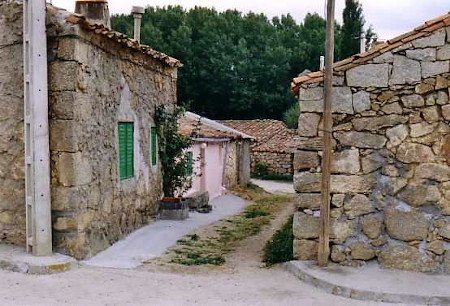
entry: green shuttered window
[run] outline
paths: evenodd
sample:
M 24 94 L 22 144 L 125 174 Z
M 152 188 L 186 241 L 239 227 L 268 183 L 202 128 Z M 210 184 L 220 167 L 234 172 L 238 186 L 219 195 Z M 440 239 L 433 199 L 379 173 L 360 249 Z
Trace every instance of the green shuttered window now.
M 134 131 L 134 127 L 133 123 L 123 122 L 118 123 L 119 141 L 119 164 L 120 180 L 128 179 L 134 177 L 134 136 L 133 138 Z
M 187 155 L 188 163 L 186 171 L 188 176 L 194 175 L 193 174 L 193 152 L 187 152 Z
M 157 153 L 158 155 L 157 148 L 158 148 L 157 143 L 157 128 L 155 127 L 151 127 L 151 162 L 152 166 L 156 166 L 157 164 Z

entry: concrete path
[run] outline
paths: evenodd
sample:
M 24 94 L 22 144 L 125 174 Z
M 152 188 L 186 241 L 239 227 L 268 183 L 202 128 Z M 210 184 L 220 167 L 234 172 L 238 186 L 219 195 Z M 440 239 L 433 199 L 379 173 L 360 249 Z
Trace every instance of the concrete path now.
M 315 263 L 300 261 L 293 261 L 285 264 L 286 269 L 306 283 L 321 289 L 328 293 L 354 299 L 366 301 L 397 303 L 405 303 L 409 305 L 417 304 L 424 305 L 450 305 L 450 275 L 436 275 L 403 271 L 381 269 L 376 263 L 374 263 L 358 268 L 346 267 L 334 264 L 330 264 L 327 268 L 320 268 Z
M 239 213 L 245 206 L 245 201 L 237 196 L 231 195 L 227 195 L 214 199 L 210 203 L 213 207 L 213 211 L 208 214 L 203 214 L 194 212 L 190 212 L 190 216 L 187 220 L 181 221 L 177 221 L 159 220 L 140 229 L 131 234 L 123 240 L 119 241 L 109 248 L 83 263 L 90 266 L 128 269 L 132 269 L 141 265 L 145 261 L 160 256 L 170 247 L 176 244 L 177 240 L 194 230 L 213 223 L 219 220 Z
M 251 179 L 251 183 L 252 183 L 260 187 L 266 191 L 270 193 L 281 193 L 294 194 L 295 192 L 293 187 L 293 183 L 291 182 L 271 181 L 267 180 Z

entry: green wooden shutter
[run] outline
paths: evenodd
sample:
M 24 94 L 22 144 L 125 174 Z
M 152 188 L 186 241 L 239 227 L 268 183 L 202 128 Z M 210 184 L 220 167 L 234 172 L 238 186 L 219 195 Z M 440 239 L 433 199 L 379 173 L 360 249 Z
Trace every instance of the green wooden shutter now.
M 118 124 L 119 134 L 119 175 L 121 180 L 122 180 L 134 177 L 134 127 L 133 123 L 128 123 L 122 122 Z
M 158 155 L 157 148 L 157 131 L 156 127 L 151 127 L 151 162 L 152 166 L 155 166 L 157 163 L 157 153 Z
M 187 166 L 187 174 L 188 176 L 193 175 L 193 152 L 187 152 L 188 165 Z

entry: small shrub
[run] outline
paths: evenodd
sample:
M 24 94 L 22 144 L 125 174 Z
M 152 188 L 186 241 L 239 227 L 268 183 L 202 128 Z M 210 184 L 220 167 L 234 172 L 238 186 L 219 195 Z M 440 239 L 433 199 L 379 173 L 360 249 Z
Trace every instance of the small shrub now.
M 264 254 L 263 261 L 269 266 L 273 265 L 277 263 L 285 262 L 289 261 L 293 259 L 293 232 L 292 228 L 293 222 L 293 217 L 290 217 L 288 221 L 284 224 L 282 228 L 275 233 L 271 240 L 268 241 L 264 249 Z
M 283 115 L 283 120 L 287 127 L 291 129 L 297 129 L 298 127 L 298 120 L 300 113 L 299 103 L 295 103 L 295 104 L 291 106 L 291 108 L 286 111 Z
M 244 218 L 250 219 L 264 216 L 268 216 L 269 214 L 269 212 L 261 210 L 252 210 L 250 211 L 245 211 L 244 216 L 246 217 Z
M 256 177 L 263 177 L 269 174 L 270 172 L 268 166 L 264 164 L 260 163 L 256 163 L 253 175 Z

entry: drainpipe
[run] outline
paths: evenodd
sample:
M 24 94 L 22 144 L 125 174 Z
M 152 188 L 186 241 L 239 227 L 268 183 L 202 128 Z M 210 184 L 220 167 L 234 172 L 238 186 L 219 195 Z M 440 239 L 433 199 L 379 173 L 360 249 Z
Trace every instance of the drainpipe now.
M 26 216 L 26 250 L 36 256 L 52 256 L 51 198 L 50 187 L 50 160 L 49 137 L 48 106 L 47 44 L 46 27 L 46 0 L 23 0 L 23 55 L 24 77 L 24 136 L 25 158 L 25 194 Z
M 134 39 L 138 42 L 140 43 L 141 33 L 141 25 L 142 17 L 145 12 L 145 9 L 142 7 L 137 6 L 133 6 L 132 9 L 131 13 L 132 13 L 134 20 Z

